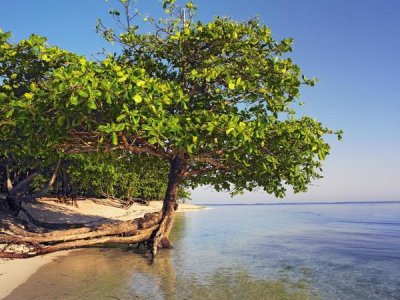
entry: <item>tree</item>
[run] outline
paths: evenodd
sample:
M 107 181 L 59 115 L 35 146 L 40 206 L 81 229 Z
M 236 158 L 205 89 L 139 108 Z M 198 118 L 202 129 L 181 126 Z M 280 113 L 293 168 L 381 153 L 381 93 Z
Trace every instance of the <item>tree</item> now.
M 297 118 L 293 107 L 297 102 L 301 85 L 314 85 L 315 81 L 302 75 L 300 68 L 289 58 L 288 53 L 292 50 L 291 39 L 276 41 L 272 38 L 270 29 L 257 19 L 241 22 L 219 17 L 206 24 L 195 19 L 196 6 L 190 1 L 183 10 L 172 1 L 163 1 L 167 18 L 156 21 L 150 17 L 144 19 L 155 27 L 153 33 L 141 33 L 137 25 L 132 25 L 138 14 L 130 13 L 130 0 L 120 0 L 126 14 L 123 18 L 118 10 L 110 11 L 124 32 L 118 32 L 106 27 L 100 20 L 97 28 L 105 38 L 122 45 L 122 54 L 111 55 L 100 61 L 90 61 L 83 57 L 47 46 L 43 41 L 38 47 L 37 59 L 64 63 L 44 73 L 44 80 L 29 86 L 29 91 L 20 96 L 4 89 L 10 79 L 3 80 L 1 111 L 7 114 L 2 126 L 8 128 L 5 132 L 18 132 L 21 139 L 29 138 L 33 130 L 46 149 L 55 149 L 64 155 L 74 153 L 122 150 L 132 155 L 149 155 L 170 163 L 167 189 L 164 197 L 162 211 L 152 219 L 153 228 L 141 237 L 151 242 L 152 254 L 156 255 L 158 248 L 171 248 L 168 236 L 172 227 L 178 189 L 184 182 L 190 186 L 211 185 L 219 191 L 228 190 L 234 193 L 260 188 L 279 197 L 284 196 L 287 187 L 291 186 L 295 192 L 305 191 L 312 180 L 320 177 L 321 162 L 329 152 L 329 146 L 324 140 L 324 135 L 335 133 L 315 120 L 305 116 Z M 32 116 L 36 118 L 34 130 L 31 122 Z M 11 49 L 17 46 L 9 44 Z

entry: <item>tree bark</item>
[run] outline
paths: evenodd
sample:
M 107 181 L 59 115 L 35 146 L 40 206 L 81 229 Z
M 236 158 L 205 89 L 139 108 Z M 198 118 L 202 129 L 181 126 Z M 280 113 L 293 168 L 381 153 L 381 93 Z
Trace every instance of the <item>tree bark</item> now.
M 165 196 L 163 202 L 163 206 L 162 210 L 163 218 L 161 222 L 159 227 L 155 233 L 152 242 L 152 255 L 154 258 L 157 253 L 159 248 L 165 248 L 170 249 L 173 247 L 169 240 L 169 234 L 172 228 L 174 219 L 174 213 L 177 207 L 177 203 L 176 203 L 179 186 L 183 179 L 188 165 L 187 159 L 184 154 L 178 154 L 171 160 L 170 165 L 170 170 L 167 188 Z

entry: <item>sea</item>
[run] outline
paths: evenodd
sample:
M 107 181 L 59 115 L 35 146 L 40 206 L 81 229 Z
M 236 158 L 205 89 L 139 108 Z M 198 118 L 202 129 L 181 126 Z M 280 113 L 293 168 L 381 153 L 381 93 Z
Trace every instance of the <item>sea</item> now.
M 174 250 L 161 250 L 155 261 L 151 262 L 148 252 L 143 248 L 114 245 L 110 247 L 90 248 L 75 251 L 42 267 L 23 284 L 13 291 L 6 299 L 177 299 L 361 299 L 400 299 L 400 202 L 303 203 L 220 205 L 207 205 L 208 209 L 178 214 L 171 238 L 174 244 Z

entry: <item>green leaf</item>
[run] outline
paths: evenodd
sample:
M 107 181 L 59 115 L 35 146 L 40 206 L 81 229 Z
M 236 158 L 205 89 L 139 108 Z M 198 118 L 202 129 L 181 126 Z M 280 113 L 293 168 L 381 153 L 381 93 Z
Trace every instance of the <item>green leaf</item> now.
M 91 97 L 88 101 L 87 105 L 89 109 L 93 109 L 93 110 L 97 108 L 97 106 L 92 98 Z
M 75 106 L 79 104 L 78 99 L 73 93 L 70 97 L 70 103 Z
M 64 124 L 66 117 L 64 115 L 60 115 L 57 119 L 57 125 L 61 127 L 65 125 Z
M 150 105 L 150 107 L 153 113 L 156 114 L 157 112 L 156 107 L 154 105 Z
M 32 99 L 34 95 L 31 93 L 26 93 L 22 96 L 24 96 L 24 98 L 28 99 L 26 100 L 31 100 Z
M 29 86 L 30 86 L 30 90 L 33 92 L 35 92 L 37 89 L 37 84 L 36 86 L 35 82 L 31 82 Z
M 124 123 L 120 123 L 116 125 L 115 124 L 114 130 L 116 131 L 120 131 L 124 130 L 125 126 L 125 125 Z
M 114 145 L 118 145 L 118 140 L 116 132 L 112 132 L 111 136 L 112 144 Z
M 87 98 L 89 96 L 88 93 L 87 93 L 81 89 L 79 91 L 78 89 L 78 94 L 82 97 Z
M 226 131 L 227 136 L 228 135 L 236 128 L 228 128 Z
M 140 80 L 136 82 L 136 85 L 139 87 L 143 87 L 146 83 L 144 80 Z
M 5 116 L 6 118 L 10 118 L 13 114 L 14 113 L 14 109 L 12 108 L 6 112 Z
M 186 147 L 187 152 L 190 154 L 194 153 L 193 152 L 194 145 L 192 144 L 188 144 Z
M 120 83 L 124 82 L 128 79 L 128 75 L 124 74 L 126 75 L 121 75 L 123 76 L 119 77 L 117 81 Z
M 105 95 L 106 99 L 106 103 L 108 104 L 112 104 L 112 100 L 111 95 L 110 93 L 106 93 Z
M 134 95 L 133 100 L 137 103 L 141 103 L 142 102 L 142 98 L 139 94 L 135 94 L 137 95 Z
M 126 118 L 128 116 L 126 114 L 123 114 L 119 115 L 116 119 L 117 122 L 119 122 Z

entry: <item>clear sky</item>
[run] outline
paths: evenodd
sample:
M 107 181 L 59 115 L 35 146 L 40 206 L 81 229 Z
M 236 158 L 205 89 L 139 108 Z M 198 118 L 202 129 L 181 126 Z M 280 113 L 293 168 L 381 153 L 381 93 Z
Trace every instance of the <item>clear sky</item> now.
M 285 200 L 324 201 L 400 200 L 400 9 L 400 0 L 337 0 L 333 1 L 313 0 L 204 0 L 197 1 L 199 8 L 199 18 L 206 21 L 216 15 L 227 16 L 243 21 L 257 14 L 271 28 L 275 38 L 293 37 L 295 42 L 292 57 L 308 77 L 316 77 L 320 80 L 316 87 L 302 90 L 302 99 L 306 104 L 300 112 L 317 118 L 332 129 L 344 129 L 344 139 L 341 143 L 332 139 L 332 151 L 324 166 L 324 178 L 313 185 L 308 193 L 293 195 L 289 193 Z M 0 27 L 5 31 L 12 31 L 14 42 L 35 33 L 46 36 L 50 44 L 89 56 L 107 45 L 94 31 L 97 18 L 108 18 L 108 10 L 117 6 L 114 0 L 23 0 L 0 0 Z M 226 194 L 216 193 L 206 188 L 193 191 L 193 201 L 198 202 L 250 202 L 275 201 L 273 197 L 260 193 L 250 193 L 232 199 Z M 142 11 L 154 15 L 159 14 L 159 0 L 137 0 Z

